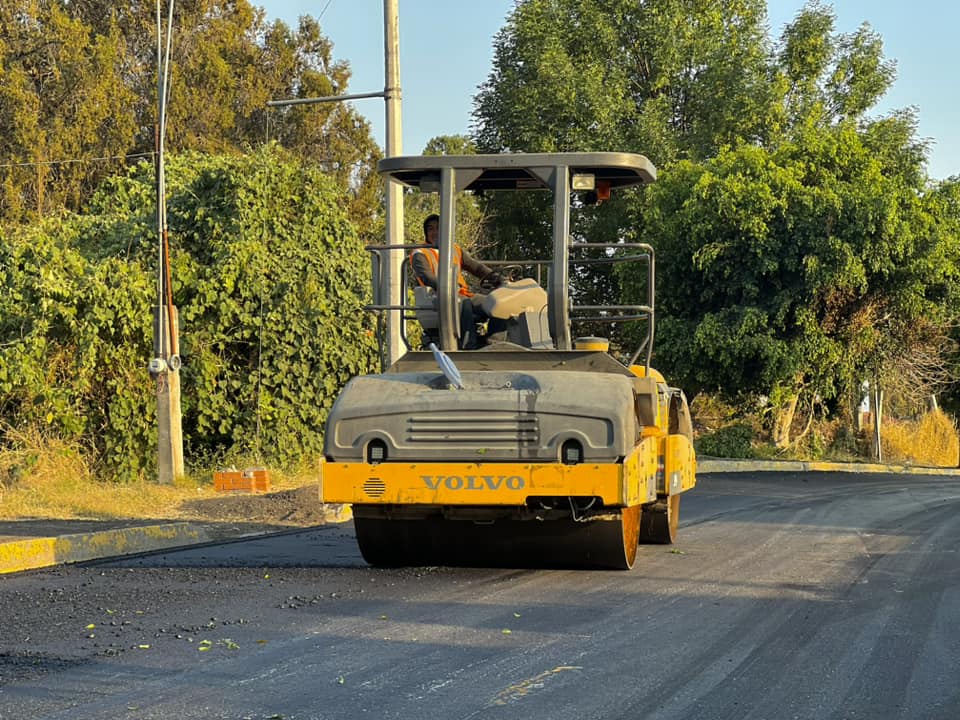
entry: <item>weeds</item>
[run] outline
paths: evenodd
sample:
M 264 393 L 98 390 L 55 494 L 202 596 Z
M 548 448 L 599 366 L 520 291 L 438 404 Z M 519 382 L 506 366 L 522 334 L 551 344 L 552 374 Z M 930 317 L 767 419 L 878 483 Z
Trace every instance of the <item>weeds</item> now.
M 778 460 L 821 460 L 841 462 L 870 462 L 871 446 L 869 432 L 859 434 L 854 430 L 851 418 L 831 417 L 818 417 L 811 422 L 809 432 L 798 436 L 787 450 L 775 448 L 762 421 L 762 409 L 753 414 L 736 412 L 734 407 L 714 398 L 699 394 L 691 406 L 696 438 L 694 443 L 698 453 L 705 456 L 728 458 L 748 458 Z M 933 467 L 957 467 L 960 456 L 960 440 L 954 420 L 938 409 L 924 415 L 916 421 L 885 418 L 881 430 L 884 462 Z
M 169 485 L 160 485 L 151 479 L 142 478 L 134 482 L 120 483 L 98 477 L 88 464 L 82 449 L 32 431 L 17 432 L 6 426 L 4 434 L 7 448 L 0 450 L 0 519 L 119 519 L 156 518 L 173 519 L 182 517 L 181 505 L 188 500 L 215 498 L 220 495 L 212 488 L 212 470 L 200 470 Z M 316 481 L 316 474 L 306 467 L 291 475 L 271 471 L 272 489 L 277 490 L 293 489 Z
M 936 467 L 957 467 L 960 454 L 960 443 L 954 421 L 940 410 L 936 409 L 923 415 L 919 421 L 908 421 L 886 420 L 881 427 L 881 444 L 884 460 L 889 462 Z

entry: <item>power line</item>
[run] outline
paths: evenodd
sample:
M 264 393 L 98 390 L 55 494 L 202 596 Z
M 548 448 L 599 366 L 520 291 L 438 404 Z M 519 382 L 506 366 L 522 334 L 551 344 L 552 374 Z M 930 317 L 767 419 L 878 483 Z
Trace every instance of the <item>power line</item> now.
M 99 162 L 120 159 L 129 159 L 145 157 L 153 157 L 156 153 L 152 151 L 150 152 L 125 155 L 120 155 L 91 158 L 79 158 L 45 161 L 28 162 L 18 163 L 6 163 L 0 164 L 0 168 L 27 167 L 32 167 L 44 165 L 50 165 L 80 163 Z

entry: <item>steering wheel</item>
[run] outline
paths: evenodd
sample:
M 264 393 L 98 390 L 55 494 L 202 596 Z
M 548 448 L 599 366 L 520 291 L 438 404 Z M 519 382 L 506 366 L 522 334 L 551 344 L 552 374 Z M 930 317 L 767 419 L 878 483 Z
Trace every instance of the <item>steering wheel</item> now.
M 517 281 L 523 277 L 523 266 L 518 264 L 502 266 L 499 270 L 500 274 L 507 280 L 511 282 Z
M 500 267 L 480 282 L 480 289 L 484 291 L 489 292 L 501 286 L 502 282 L 507 281 L 512 282 L 521 278 L 523 269 L 521 265 L 509 265 Z

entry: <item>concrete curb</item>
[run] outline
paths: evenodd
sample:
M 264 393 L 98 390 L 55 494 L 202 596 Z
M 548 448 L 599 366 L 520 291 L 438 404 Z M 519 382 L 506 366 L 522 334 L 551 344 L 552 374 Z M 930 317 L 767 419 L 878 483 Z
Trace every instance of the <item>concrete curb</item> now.
M 57 565 L 89 561 L 191 546 L 200 544 L 242 540 L 275 532 L 282 532 L 282 528 L 222 531 L 198 521 L 188 522 L 184 521 L 90 531 L 86 532 L 42 535 L 49 530 L 40 530 L 37 535 L 4 535 L 0 528 L 0 575 Z M 323 524 L 345 523 L 352 520 L 352 509 L 350 505 L 328 504 L 323 506 Z M 288 530 L 304 529 L 291 526 Z
M 872 463 L 852 463 L 801 461 L 726 460 L 718 459 L 702 459 L 697 462 L 697 474 L 777 471 L 778 472 L 837 472 L 860 473 L 890 473 L 916 475 L 935 475 L 953 477 L 960 477 L 960 468 L 938 468 Z
M 191 523 L 180 522 L 114 529 L 84 533 L 63 535 L 58 537 L 31 537 L 12 539 L 0 539 L 0 574 L 10 573 L 50 566 L 139 553 L 191 545 L 211 541 L 204 529 Z

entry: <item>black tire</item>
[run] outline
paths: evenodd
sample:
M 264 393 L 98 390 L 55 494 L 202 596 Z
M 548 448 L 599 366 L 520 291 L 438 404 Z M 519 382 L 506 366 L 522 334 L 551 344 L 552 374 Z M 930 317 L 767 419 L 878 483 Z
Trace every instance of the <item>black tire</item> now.
M 678 530 L 680 502 L 680 495 L 673 495 L 650 506 L 644 506 L 640 522 L 640 542 L 656 544 L 673 544 L 677 538 Z

